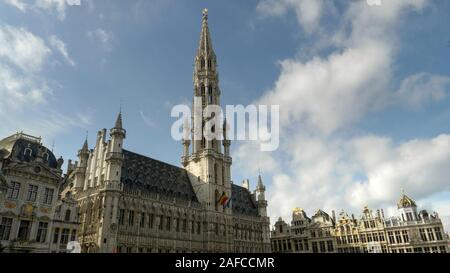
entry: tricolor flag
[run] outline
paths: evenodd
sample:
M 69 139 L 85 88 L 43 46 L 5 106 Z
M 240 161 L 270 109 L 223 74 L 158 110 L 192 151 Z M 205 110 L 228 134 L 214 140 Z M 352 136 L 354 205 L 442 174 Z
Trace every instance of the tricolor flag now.
M 219 197 L 218 203 L 222 205 L 226 205 L 225 204 L 229 199 L 225 193 L 223 191 L 223 193 L 220 198 Z
M 226 208 L 228 207 L 229 209 L 231 206 L 231 202 L 232 198 L 228 198 L 228 200 L 224 203 L 223 207 Z

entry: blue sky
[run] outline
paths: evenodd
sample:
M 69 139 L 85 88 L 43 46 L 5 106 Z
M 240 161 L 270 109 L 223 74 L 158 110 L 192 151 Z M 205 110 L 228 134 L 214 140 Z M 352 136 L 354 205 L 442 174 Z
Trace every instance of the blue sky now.
M 245 178 L 250 178 L 254 187 L 259 166 L 268 185 L 269 209 L 272 217 L 289 216 L 294 206 L 304 207 L 311 215 L 317 209 L 346 209 L 358 214 L 363 205 L 393 209 L 402 188 L 426 208 L 436 210 L 448 220 L 450 213 L 450 174 L 446 171 L 450 163 L 450 81 L 449 74 L 450 46 L 450 3 L 445 0 L 382 1 L 381 7 L 370 7 L 363 1 L 262 0 L 192 1 L 159 0 L 145 1 L 81 1 L 81 6 L 70 6 L 63 0 L 0 0 L 0 107 L 1 137 L 20 130 L 43 137 L 48 146 L 54 145 L 56 154 L 74 160 L 88 130 L 91 146 L 98 130 L 112 127 L 121 103 L 127 133 L 126 148 L 180 166 L 181 145 L 170 138 L 170 127 L 174 121 L 169 112 L 174 104 L 191 102 L 193 60 L 200 32 L 201 10 L 207 6 L 214 49 L 218 57 L 222 102 L 228 104 L 245 104 L 256 103 L 279 104 L 281 111 L 281 143 L 278 152 L 260 153 L 253 143 L 233 143 L 233 180 L 238 183 Z

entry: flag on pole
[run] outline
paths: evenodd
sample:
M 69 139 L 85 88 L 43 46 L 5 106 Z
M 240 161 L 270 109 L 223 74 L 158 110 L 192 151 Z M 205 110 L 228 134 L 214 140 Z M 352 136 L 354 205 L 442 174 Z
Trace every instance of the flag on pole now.
M 228 199 L 224 204 L 223 207 L 226 208 L 230 208 L 231 206 L 231 200 L 233 199 L 229 198 Z
M 218 203 L 222 205 L 224 205 L 227 201 L 228 200 L 230 199 L 228 197 L 225 193 L 224 191 L 223 193 L 219 199 Z

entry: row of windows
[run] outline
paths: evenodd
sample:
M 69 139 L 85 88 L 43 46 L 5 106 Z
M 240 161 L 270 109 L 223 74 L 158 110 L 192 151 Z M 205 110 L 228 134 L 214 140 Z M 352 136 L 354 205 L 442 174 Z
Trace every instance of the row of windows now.
M 338 253 L 368 253 L 369 251 L 370 250 L 366 247 L 344 247 L 342 248 L 338 248 Z M 385 245 L 381 245 L 381 249 L 380 249 L 379 248 L 376 252 L 374 251 L 373 253 L 379 253 L 379 251 L 381 250 L 381 253 L 387 253 L 387 246 Z
M 127 211 L 123 209 L 119 209 L 119 225 L 126 225 L 131 227 L 135 226 L 139 226 L 141 228 L 148 228 L 150 229 L 157 228 L 160 230 L 165 230 L 170 231 L 174 228 L 176 232 L 182 232 L 186 233 L 188 228 L 188 219 L 172 218 L 169 216 L 166 217 L 158 215 L 142 213 L 136 213 L 133 211 Z M 201 230 L 201 222 L 190 221 L 191 227 L 191 232 L 194 233 L 200 234 Z M 217 235 L 218 233 L 218 226 L 217 228 Z M 157 227 L 154 225 L 158 225 Z
M 316 242 L 312 242 L 312 252 L 315 253 L 319 253 L 334 252 L 333 242 L 332 240 L 328 240 L 325 244 L 325 241 Z
M 69 238 L 70 236 L 70 241 L 75 241 L 76 239 L 76 231 L 75 229 L 71 230 L 66 228 L 61 229 L 59 228 L 55 228 L 53 235 L 53 244 L 58 244 L 65 245 L 69 242 Z
M 272 250 L 275 252 L 288 252 L 292 251 L 299 252 L 309 251 L 309 245 L 307 240 L 297 240 L 293 242 L 293 248 L 292 243 L 290 239 L 284 240 L 276 240 L 272 241 Z M 334 245 L 332 240 L 328 240 L 326 241 L 321 241 L 317 242 L 315 241 L 311 243 L 311 248 L 313 253 L 321 253 L 334 252 Z
M 443 240 L 443 237 L 441 229 L 438 227 L 433 228 L 435 229 L 431 228 L 423 229 L 424 228 L 419 229 L 420 236 L 423 242 L 424 241 L 433 241 L 437 240 L 439 241 Z
M 21 183 L 17 182 L 11 182 L 11 186 L 8 188 L 6 196 L 9 199 L 18 199 L 20 193 L 21 187 Z M 37 198 L 38 190 L 38 186 L 30 184 L 28 187 L 26 198 L 26 201 L 32 202 L 36 202 Z M 42 203 L 47 205 L 51 205 L 53 200 L 54 190 L 55 189 L 45 188 L 44 191 L 42 199 Z
M 31 238 L 31 234 L 30 234 L 33 223 L 25 220 L 20 220 L 19 227 L 17 233 L 16 239 L 20 241 L 27 241 L 33 239 L 39 243 L 44 243 L 47 241 L 49 224 L 48 222 L 38 222 L 38 228 L 35 237 Z M 70 234 L 71 241 L 75 241 L 76 235 L 76 230 L 62 229 L 61 236 L 61 240 L 59 241 L 59 237 L 60 229 L 56 227 L 54 231 L 54 236 L 53 243 L 57 244 L 59 242 L 62 244 L 68 244 Z M 3 217 L 0 222 L 0 240 L 4 240 L 6 241 L 11 240 L 11 234 L 13 223 L 13 219 L 11 218 Z
M 170 249 L 165 249 L 159 248 L 155 249 L 150 247 L 132 247 L 120 246 L 116 249 L 118 253 L 154 253 L 152 252 L 159 253 L 197 253 L 195 252 L 189 251 L 185 249 L 178 249 L 174 251 Z M 203 253 L 199 251 L 198 253 Z
M 200 67 L 201 69 L 205 69 L 206 67 L 206 62 L 204 58 L 201 58 L 200 63 Z M 210 59 L 209 58 L 207 62 L 208 64 L 208 68 L 209 68 L 213 69 L 214 67 L 212 65 L 212 60 Z
M 446 246 L 442 245 L 444 246 L 422 247 L 410 248 L 406 248 L 392 249 L 391 252 L 394 253 L 447 253 L 447 249 Z
M 314 238 L 319 237 L 317 238 L 327 237 L 331 236 L 331 232 L 329 230 L 325 230 L 325 232 L 321 230 L 313 231 L 315 230 L 311 231 L 311 237 Z
M 11 240 L 11 234 L 13 223 L 13 218 L 2 217 L 0 224 L 0 240 Z M 15 239 L 22 241 L 27 241 L 29 240 L 32 223 L 29 221 L 21 220 L 19 226 Z M 38 222 L 38 228 L 37 233 L 35 238 L 36 242 L 44 243 L 46 241 L 47 235 L 48 226 L 48 222 Z
M 384 233 L 380 232 L 381 233 L 370 233 L 358 235 L 353 235 L 341 236 L 337 237 L 337 243 L 338 245 L 343 244 L 349 244 L 362 242 L 363 243 L 377 242 L 381 242 L 385 241 L 385 238 Z

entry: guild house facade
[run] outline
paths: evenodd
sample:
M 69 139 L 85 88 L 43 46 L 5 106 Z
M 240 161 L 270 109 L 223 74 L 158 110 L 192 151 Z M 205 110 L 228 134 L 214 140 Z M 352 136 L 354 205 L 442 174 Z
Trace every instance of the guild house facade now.
M 415 201 L 403 193 L 397 205 L 399 215 L 395 217 L 385 217 L 383 210 L 373 211 L 366 206 L 360 217 L 350 216 L 342 211 L 336 219 L 334 210 L 331 216 L 320 209 L 310 218 L 306 215 L 305 211 L 299 208 L 294 209 L 292 216 L 292 221 L 289 225 L 279 217 L 271 233 L 272 252 L 322 253 L 448 253 L 448 237 L 445 233 L 441 220 L 436 212 L 430 213 L 425 210 L 418 211 Z
M 98 132 L 93 149 L 88 148 L 87 139 L 79 151 L 77 162 L 69 162 L 68 175 L 65 191 L 75 198 L 78 206 L 81 224 L 79 228 L 77 237 L 83 252 L 183 253 L 192 252 L 270 252 L 270 228 L 263 180 L 259 177 L 253 192 L 249 186 L 249 181 L 245 180 L 242 186 L 234 184 L 231 180 L 232 159 L 230 155 L 230 140 L 187 140 L 183 141 L 182 167 L 174 166 L 126 149 L 126 132 L 120 112 L 113 128 L 108 131 L 104 128 Z M 203 97 L 203 107 L 210 105 L 220 105 L 220 92 L 216 56 L 214 51 L 208 26 L 208 15 L 206 9 L 203 13 L 199 46 L 195 57 L 194 74 L 194 95 Z M 226 135 L 226 126 L 224 122 L 224 135 Z M 207 120 L 203 117 L 202 124 Z
M 69 195 L 61 195 L 66 179 L 61 168 L 63 161 L 61 157 L 57 159 L 51 150 L 44 146 L 40 138 L 21 133 L 17 133 L 0 141 L 0 184 L 1 188 L 0 199 L 0 252 L 66 252 L 68 241 L 75 241 L 78 227 L 77 207 L 74 199 Z

